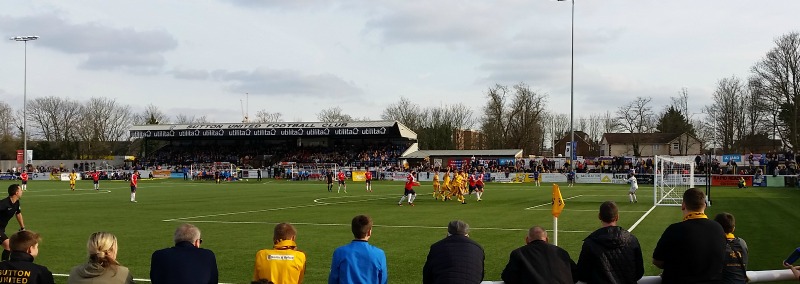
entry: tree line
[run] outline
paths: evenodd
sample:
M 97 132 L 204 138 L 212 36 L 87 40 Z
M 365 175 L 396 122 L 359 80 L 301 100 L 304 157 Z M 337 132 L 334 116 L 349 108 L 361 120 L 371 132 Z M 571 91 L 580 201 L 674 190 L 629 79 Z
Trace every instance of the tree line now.
M 603 133 L 634 133 L 631 143 L 635 155 L 641 154 L 640 137 L 649 133 L 688 133 L 704 142 L 706 147 L 716 147 L 725 153 L 746 152 L 750 146 L 776 142 L 776 150 L 793 149 L 800 141 L 800 33 L 793 32 L 778 37 L 766 55 L 754 64 L 745 80 L 735 75 L 717 80 L 712 104 L 702 106 L 702 113 L 690 113 L 690 95 L 687 89 L 680 89 L 666 106 L 653 106 L 652 97 L 640 96 L 614 110 L 581 116 L 575 119 L 573 129 L 584 133 L 590 146 L 590 155 L 599 155 Z M 473 147 L 487 149 L 520 148 L 527 154 L 542 154 L 546 149 L 557 153 L 564 149 L 549 149 L 555 141 L 568 135 L 570 126 L 570 115 L 549 110 L 547 102 L 549 95 L 533 89 L 524 82 L 511 86 L 497 84 L 484 90 L 486 103 L 476 111 L 461 103 L 435 106 L 422 106 L 404 97 L 386 107 L 380 115 L 381 120 L 397 120 L 417 133 L 420 149 L 455 149 L 462 129 L 477 129 L 481 134 Z M 69 98 L 50 96 L 28 100 L 29 149 L 34 149 L 36 159 L 88 159 L 133 153 L 127 131 L 132 125 L 151 124 L 183 124 L 208 122 L 206 116 L 168 115 L 151 103 L 141 113 L 133 113 L 130 107 L 109 98 L 92 98 L 84 102 Z M 15 159 L 15 150 L 22 148 L 22 111 L 13 109 L 7 102 L 0 101 L 0 159 Z M 366 121 L 372 118 L 351 116 L 337 106 L 318 111 L 317 120 L 324 122 Z M 246 121 L 255 123 L 284 121 L 284 113 L 262 109 Z M 688 138 L 680 147 L 684 154 L 692 145 Z

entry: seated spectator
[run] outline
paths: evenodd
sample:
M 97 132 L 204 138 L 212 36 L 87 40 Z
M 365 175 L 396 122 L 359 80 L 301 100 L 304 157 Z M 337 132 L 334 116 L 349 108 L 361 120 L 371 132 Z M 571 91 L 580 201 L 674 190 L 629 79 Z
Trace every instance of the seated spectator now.
M 748 248 L 746 242 L 742 239 L 734 236 L 735 224 L 735 219 L 733 215 L 727 212 L 723 212 L 716 215 L 714 220 L 721 225 L 726 235 L 726 240 L 725 265 L 723 269 L 722 276 L 724 283 L 747 283 L 748 279 L 746 275 L 747 270 L 746 266 L 748 262 Z
M 167 284 L 178 283 L 218 283 L 218 272 L 216 260 L 214 253 L 207 249 L 200 248 L 202 243 L 201 232 L 196 226 L 189 224 L 182 224 L 175 230 L 174 239 L 175 246 L 156 251 L 152 254 L 150 272 L 151 283 L 156 284 L 163 283 Z
M 578 280 L 588 283 L 636 283 L 644 275 L 644 266 L 641 248 L 637 238 L 628 231 L 616 225 L 619 219 L 618 208 L 614 201 L 606 201 L 600 205 L 598 216 L 601 222 L 602 227 L 594 231 L 584 240 L 577 266 L 578 274 Z
M 0 262 L 0 272 L 5 272 L 0 280 L 0 283 L 17 283 L 40 284 L 54 284 L 54 279 L 52 274 L 46 267 L 33 263 L 35 257 L 38 256 L 39 249 L 38 245 L 41 241 L 40 235 L 31 231 L 21 231 L 12 235 L 9 240 L 10 250 L 11 248 L 10 260 Z
M 121 283 L 119 284 L 134 283 L 133 278 L 128 268 L 121 265 L 116 259 L 118 251 L 117 239 L 113 234 L 106 232 L 96 232 L 91 235 L 87 243 L 88 258 L 88 262 L 72 268 L 69 274 L 68 281 L 69 284 L 96 283 Z
M 423 283 L 482 283 L 484 275 L 484 264 L 485 256 L 483 248 L 476 242 L 469 238 L 469 225 L 459 220 L 455 220 L 448 223 L 448 233 L 447 237 L 433 244 L 430 249 L 427 259 L 423 268 Z
M 511 252 L 510 259 L 501 275 L 502 280 L 507 284 L 524 283 L 557 283 L 561 284 L 574 283 L 573 279 L 577 278 L 577 267 L 574 261 L 570 257 L 567 251 L 559 247 L 548 243 L 547 233 L 541 226 L 535 226 L 530 228 L 526 237 L 526 245 Z
M 295 242 L 297 231 L 291 224 L 285 223 L 275 225 L 273 237 L 273 249 L 267 249 L 259 250 L 256 255 L 253 281 L 265 280 L 271 283 L 279 284 L 302 283 L 305 271 L 306 256 L 304 252 L 296 250 L 297 246 Z
M 369 216 L 363 215 L 358 215 L 353 218 L 351 224 L 351 230 L 355 239 L 348 244 L 337 248 L 333 254 L 330 272 L 328 279 L 329 284 L 341 283 L 387 284 L 388 280 L 388 272 L 385 252 L 381 249 L 369 244 L 368 242 L 372 234 L 373 221 Z

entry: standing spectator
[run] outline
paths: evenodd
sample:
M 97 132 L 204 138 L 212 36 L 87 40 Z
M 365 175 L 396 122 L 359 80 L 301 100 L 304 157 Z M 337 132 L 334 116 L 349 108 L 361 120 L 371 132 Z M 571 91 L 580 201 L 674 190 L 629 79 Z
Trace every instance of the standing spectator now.
M 682 210 L 684 218 L 682 222 L 672 224 L 662 234 L 653 252 L 653 264 L 664 270 L 661 275 L 663 284 L 680 283 L 716 283 L 722 280 L 722 273 L 724 266 L 726 235 L 721 225 L 708 219 L 704 212 L 706 206 L 705 193 L 695 188 L 690 188 L 683 193 Z
M 328 280 L 328 284 L 342 283 L 386 284 L 388 281 L 388 272 L 386 258 L 384 251 L 367 243 L 372 234 L 373 222 L 371 218 L 365 215 L 358 215 L 353 218 L 351 224 L 351 229 L 355 239 L 349 244 L 339 247 L 334 251 Z
M 485 256 L 483 248 L 476 242 L 469 238 L 469 225 L 459 220 L 453 220 L 448 225 L 448 233 L 447 237 L 433 244 L 430 249 L 427 259 L 423 268 L 423 283 L 482 283 L 484 275 L 484 264 Z
M 618 208 L 615 202 L 607 201 L 600 205 L 598 216 L 601 222 L 601 228 L 597 229 L 584 240 L 577 266 L 578 275 L 577 280 L 583 281 L 589 284 L 598 283 L 626 283 L 635 284 L 644 275 L 644 268 L 641 248 L 637 238 L 628 231 L 616 225 L 619 219 Z
M 33 263 L 35 257 L 38 256 L 39 249 L 38 245 L 41 241 L 40 234 L 30 231 L 21 231 L 12 235 L 10 239 L 10 247 L 12 251 L 10 255 L 10 259 L 0 262 L 0 271 L 4 272 L 2 277 L 0 277 L 0 283 L 17 283 L 40 284 L 50 284 L 55 283 L 52 273 L 44 266 Z
M 218 272 L 216 260 L 214 253 L 207 249 L 200 248 L 202 243 L 201 232 L 196 226 L 189 224 L 181 224 L 176 230 L 174 236 L 175 247 L 162 249 L 154 252 L 151 259 L 150 273 L 150 277 L 153 284 L 166 283 L 218 283 Z
M 19 184 L 13 184 L 8 187 L 8 197 L 4 199 L 0 200 L 0 243 L 2 243 L 3 251 L 1 260 L 7 260 L 11 252 L 11 249 L 9 245 L 9 239 L 5 232 L 9 221 L 13 217 L 15 217 L 20 226 L 21 231 L 25 230 L 23 218 L 21 212 L 20 199 L 23 194 Z
M 574 279 L 577 274 L 577 267 L 574 261 L 570 257 L 567 251 L 559 247 L 548 243 L 547 233 L 541 226 L 535 226 L 530 228 L 526 237 L 526 245 L 511 252 L 509 260 L 501 275 L 502 280 L 507 284 L 526 283 L 556 283 L 560 284 L 575 283 Z
M 88 262 L 72 268 L 69 274 L 68 280 L 68 284 L 83 284 L 100 283 L 123 284 L 133 284 L 133 278 L 128 268 L 121 265 L 116 259 L 118 252 L 117 238 L 113 234 L 106 232 L 96 232 L 91 235 L 87 243 L 88 258 Z
M 291 224 L 285 223 L 275 225 L 273 237 L 273 249 L 263 249 L 258 251 L 256 255 L 253 281 L 264 279 L 268 280 L 275 284 L 281 284 L 302 283 L 305 271 L 306 256 L 304 252 L 297 250 L 296 237 L 296 229 Z
M 733 215 L 727 212 L 723 212 L 716 215 L 714 220 L 721 225 L 726 235 L 725 260 L 725 264 L 722 275 L 723 283 L 730 284 L 743 284 L 748 282 L 748 279 L 746 275 L 746 266 L 748 262 L 748 248 L 746 242 L 742 239 L 734 236 L 735 224 L 735 219 Z

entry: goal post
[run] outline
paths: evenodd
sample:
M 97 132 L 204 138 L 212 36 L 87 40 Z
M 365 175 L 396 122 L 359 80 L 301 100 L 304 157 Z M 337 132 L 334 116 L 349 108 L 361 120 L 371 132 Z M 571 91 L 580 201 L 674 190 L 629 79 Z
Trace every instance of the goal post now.
M 689 188 L 694 187 L 694 171 L 695 164 L 692 157 L 655 156 L 654 163 L 653 179 L 654 183 L 654 205 L 659 206 L 681 206 L 683 193 Z

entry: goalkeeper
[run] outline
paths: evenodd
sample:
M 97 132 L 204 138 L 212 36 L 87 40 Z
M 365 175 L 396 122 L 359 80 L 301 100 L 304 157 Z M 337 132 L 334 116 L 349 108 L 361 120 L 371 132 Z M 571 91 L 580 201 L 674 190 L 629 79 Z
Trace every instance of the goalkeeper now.
M 636 196 L 636 192 L 638 188 L 638 183 L 636 178 L 634 174 L 632 172 L 626 182 L 630 184 L 629 196 L 630 202 L 631 203 L 637 203 L 638 201 Z

